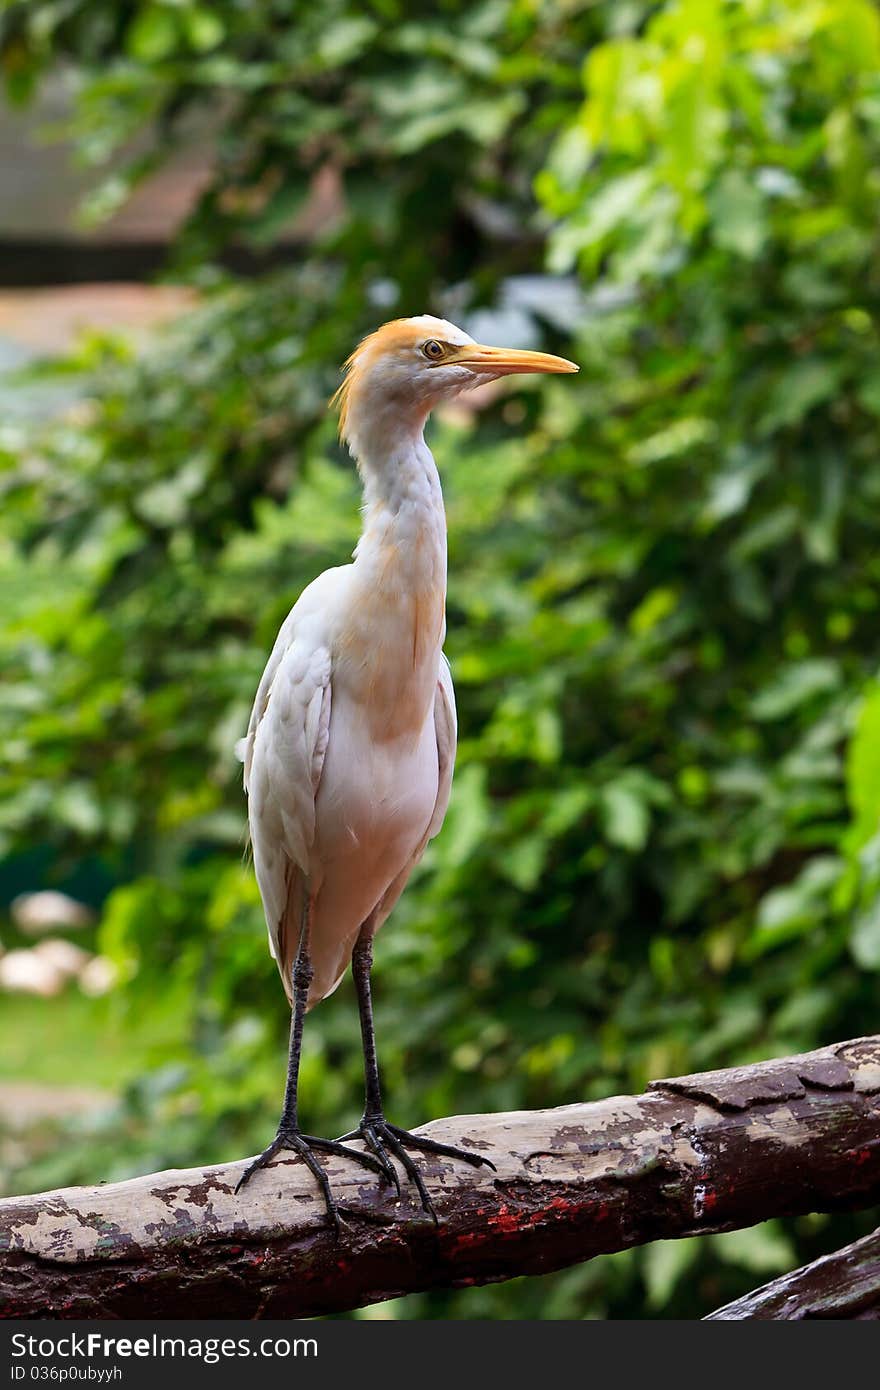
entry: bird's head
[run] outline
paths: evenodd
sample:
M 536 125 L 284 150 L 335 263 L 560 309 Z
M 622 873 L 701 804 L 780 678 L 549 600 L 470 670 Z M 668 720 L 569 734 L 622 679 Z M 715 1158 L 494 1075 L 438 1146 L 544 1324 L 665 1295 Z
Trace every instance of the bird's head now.
M 363 340 L 345 364 L 345 377 L 331 403 L 340 409 L 339 436 L 357 453 L 365 437 L 395 429 L 399 431 L 421 430 L 431 409 L 439 402 L 501 376 L 517 373 L 571 373 L 579 370 L 573 362 L 542 352 L 494 347 L 479 344 L 455 325 L 430 315 L 390 321 Z

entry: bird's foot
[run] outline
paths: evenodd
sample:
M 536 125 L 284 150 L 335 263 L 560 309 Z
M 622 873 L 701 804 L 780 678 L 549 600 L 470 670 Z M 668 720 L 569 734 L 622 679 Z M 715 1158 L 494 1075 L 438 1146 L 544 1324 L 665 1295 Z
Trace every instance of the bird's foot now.
M 438 1218 L 421 1173 L 406 1148 L 413 1148 L 429 1154 L 459 1159 L 477 1167 L 484 1165 L 495 1171 L 495 1165 L 486 1158 L 474 1152 L 438 1142 L 424 1136 L 417 1135 L 391 1124 L 381 1115 L 365 1115 L 356 1129 L 342 1136 L 339 1143 L 361 1138 L 381 1165 L 383 1174 L 395 1187 L 399 1196 L 401 1188 L 390 1156 L 397 1158 L 405 1172 L 417 1189 L 423 1210 L 438 1224 Z
M 339 1155 L 356 1161 L 388 1180 L 387 1166 L 367 1153 L 345 1147 L 342 1142 L 305 1135 L 297 1129 L 281 1126 L 271 1144 L 248 1165 L 234 1189 L 236 1194 L 246 1185 L 257 1171 L 268 1166 L 281 1150 L 290 1150 L 299 1155 L 316 1179 L 321 1190 L 327 1212 L 337 1234 L 340 1230 L 339 1211 L 331 1190 L 327 1174 L 315 1156 L 315 1152 Z

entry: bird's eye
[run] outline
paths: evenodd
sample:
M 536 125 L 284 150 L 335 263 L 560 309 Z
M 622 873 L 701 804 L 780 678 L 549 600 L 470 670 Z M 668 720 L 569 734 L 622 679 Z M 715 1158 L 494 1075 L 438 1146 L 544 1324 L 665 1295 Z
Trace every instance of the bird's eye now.
M 425 356 L 436 361 L 443 357 L 444 350 L 440 342 L 433 340 L 429 340 L 423 346 L 422 350 Z

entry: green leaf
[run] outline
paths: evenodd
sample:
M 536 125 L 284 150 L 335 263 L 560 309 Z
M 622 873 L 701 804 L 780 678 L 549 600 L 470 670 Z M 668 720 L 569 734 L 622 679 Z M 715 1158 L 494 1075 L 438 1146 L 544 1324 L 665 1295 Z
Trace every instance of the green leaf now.
M 711 478 L 704 514 L 708 524 L 718 524 L 743 511 L 752 497 L 756 485 L 767 473 L 772 465 L 772 453 L 768 450 L 758 450 L 737 444 L 732 448 L 723 468 Z
M 478 765 L 470 765 L 456 774 L 446 829 L 450 832 L 438 843 L 437 850 L 444 863 L 453 866 L 465 863 L 486 834 L 489 823 L 489 806 L 486 791 L 485 769 Z
M 161 62 L 176 50 L 180 36 L 177 14 L 168 6 L 150 5 L 140 10 L 128 27 L 126 41 L 128 52 L 132 58 L 147 63 Z
M 788 1270 L 796 1261 L 790 1238 L 783 1232 L 776 1221 L 762 1223 L 747 1229 L 708 1237 L 724 1262 L 740 1266 L 752 1273 L 770 1275 Z
M 601 826 L 606 838 L 611 844 L 628 851 L 635 852 L 642 850 L 647 842 L 650 825 L 650 810 L 647 801 L 630 779 L 622 777 L 603 786 L 599 796 L 598 806 Z
M 327 25 L 322 32 L 317 51 L 322 64 L 330 69 L 350 62 L 362 53 L 378 30 L 377 22 L 363 15 L 337 19 Z
M 872 971 L 880 971 L 880 894 L 871 904 L 857 915 L 852 925 L 850 936 L 850 946 L 854 960 L 860 968 Z
M 499 865 L 506 877 L 523 892 L 531 891 L 538 882 L 546 860 L 547 850 L 547 839 L 541 835 L 532 835 L 518 841 L 508 849 L 499 853 Z
M 763 721 L 773 721 L 786 718 L 804 704 L 836 689 L 840 682 L 840 673 L 836 662 L 825 658 L 817 658 L 789 664 L 782 668 L 774 677 L 751 701 L 751 712 L 756 719 Z
M 762 934 L 772 934 L 776 940 L 810 929 L 830 906 L 832 894 L 839 882 L 844 868 L 843 861 L 833 856 L 817 856 L 809 861 L 801 873 L 790 885 L 771 890 L 761 901 L 758 913 L 758 931 Z
M 764 411 L 759 420 L 760 433 L 765 437 L 780 429 L 797 425 L 815 408 L 833 398 L 839 389 L 844 370 L 842 362 L 836 360 L 814 356 L 796 362 L 784 369 L 775 382 Z
M 731 170 L 724 174 L 710 196 L 709 203 L 714 238 L 719 247 L 753 261 L 763 248 L 767 233 L 767 225 L 764 201 L 754 177 L 737 170 Z
M 654 1310 L 661 1310 L 667 1303 L 672 1293 L 683 1277 L 700 1257 L 700 1241 L 696 1239 L 654 1241 L 645 1252 L 645 1281 L 648 1297 L 648 1306 Z
M 291 225 L 306 206 L 311 193 L 311 183 L 306 177 L 293 175 L 289 177 L 278 191 L 271 197 L 262 213 L 251 221 L 248 227 L 248 239 L 256 246 L 268 246 L 284 232 L 290 230 Z
M 870 687 L 862 700 L 846 755 L 846 773 L 847 789 L 853 824 L 847 838 L 850 851 L 854 853 L 875 836 L 880 826 L 880 685 Z
M 189 43 L 198 52 L 206 52 L 220 44 L 225 37 L 226 27 L 220 15 L 215 11 L 201 5 L 193 7 L 187 6 L 182 12 L 183 23 Z

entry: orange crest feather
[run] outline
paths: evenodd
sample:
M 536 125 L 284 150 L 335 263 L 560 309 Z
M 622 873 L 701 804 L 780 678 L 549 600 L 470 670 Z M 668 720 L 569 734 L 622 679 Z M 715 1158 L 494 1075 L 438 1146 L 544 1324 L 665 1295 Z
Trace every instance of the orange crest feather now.
M 339 410 L 338 430 L 340 439 L 346 440 L 352 400 L 365 370 L 377 356 L 415 343 L 424 331 L 421 326 L 406 317 L 387 322 L 369 335 L 365 336 L 343 364 L 343 380 L 329 401 L 329 408 Z

